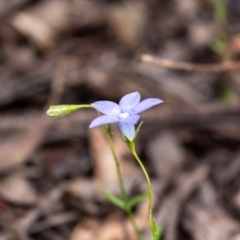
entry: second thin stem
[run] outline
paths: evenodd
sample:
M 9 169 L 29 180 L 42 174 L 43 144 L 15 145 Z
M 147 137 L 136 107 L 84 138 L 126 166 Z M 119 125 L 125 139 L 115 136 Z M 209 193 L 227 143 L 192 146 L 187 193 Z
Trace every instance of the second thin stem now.
M 131 142 L 130 146 L 129 144 L 129 147 L 132 153 L 142 170 L 144 174 L 147 181 L 148 186 L 149 198 L 149 210 L 148 208 L 149 214 L 149 223 L 152 234 L 154 240 L 157 240 L 157 236 L 156 227 L 152 216 L 153 198 L 153 193 L 150 179 L 146 170 L 140 159 L 137 154 L 135 149 L 135 145 L 134 142 Z

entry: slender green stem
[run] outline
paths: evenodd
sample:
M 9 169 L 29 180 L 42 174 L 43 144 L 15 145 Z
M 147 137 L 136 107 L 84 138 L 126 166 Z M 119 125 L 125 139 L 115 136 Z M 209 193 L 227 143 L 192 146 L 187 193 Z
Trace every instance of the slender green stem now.
M 148 207 L 149 213 L 149 223 L 150 227 L 153 237 L 154 240 L 157 240 L 157 232 L 153 229 L 155 229 L 155 224 L 152 216 L 153 198 L 153 193 L 150 179 L 146 170 L 140 159 L 137 154 L 135 148 L 135 144 L 136 143 L 132 142 L 131 143 L 129 146 L 130 149 L 135 158 L 142 170 L 144 174 L 147 181 L 148 186 L 149 198 L 149 209 Z
M 129 219 L 133 227 L 133 228 L 138 240 L 142 240 L 142 238 L 139 230 L 135 221 L 134 216 L 132 212 L 132 210 L 128 203 L 129 201 L 124 185 L 123 179 L 120 168 L 120 165 L 115 151 L 113 141 L 110 133 L 108 127 L 104 127 L 104 130 L 106 134 L 110 147 L 115 163 L 117 171 L 118 179 L 120 187 L 121 193 L 121 194 L 126 205 L 126 211 Z

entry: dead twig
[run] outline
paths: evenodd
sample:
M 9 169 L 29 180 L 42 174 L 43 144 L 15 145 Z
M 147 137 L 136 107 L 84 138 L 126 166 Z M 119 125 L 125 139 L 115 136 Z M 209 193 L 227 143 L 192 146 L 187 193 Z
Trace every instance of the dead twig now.
M 198 64 L 188 63 L 170 60 L 160 58 L 145 54 L 144 54 L 140 56 L 139 61 L 142 62 L 156 65 L 160 67 L 176 70 L 188 71 L 201 72 L 205 72 L 216 73 L 232 71 L 239 71 L 240 69 L 240 62 L 230 62 L 232 61 L 216 64 Z

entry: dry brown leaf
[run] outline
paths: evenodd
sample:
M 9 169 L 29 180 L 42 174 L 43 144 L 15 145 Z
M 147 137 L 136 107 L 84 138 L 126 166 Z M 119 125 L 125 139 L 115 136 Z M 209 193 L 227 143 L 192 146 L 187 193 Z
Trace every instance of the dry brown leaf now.
M 27 13 L 21 12 L 19 12 L 11 21 L 12 26 L 24 35 L 30 38 L 36 45 L 42 49 L 48 49 L 52 47 L 53 43 L 54 36 L 53 31 L 49 25 L 47 23 L 40 19 L 34 16 Z
M 1 134 L 6 138 L 1 138 L 0 143 L 0 172 L 10 168 L 22 163 L 27 160 L 27 158 L 32 151 L 43 137 L 45 128 L 50 123 L 50 119 L 46 116 L 41 113 L 34 113 L 34 115 L 30 114 L 24 115 L 20 117 L 16 123 L 15 122 L 14 118 L 9 117 L 2 120 L 5 122 L 5 129 L 2 129 Z M 12 124 L 12 121 L 16 125 L 20 126 L 20 128 L 13 131 L 7 127 Z
M 6 178 L 0 182 L 0 193 L 3 198 L 8 201 L 15 204 L 26 205 L 31 205 L 36 203 L 37 197 L 35 190 L 31 184 L 23 176 L 18 174 L 13 174 L 15 175 L 10 175 Z
M 74 196 L 79 198 L 86 199 L 86 200 L 93 199 L 96 194 L 98 190 L 96 188 L 93 180 L 91 179 L 86 179 L 81 178 L 73 180 L 64 183 L 62 186 L 65 191 Z
M 154 139 L 151 142 L 149 146 L 148 155 L 149 155 L 155 170 L 157 174 L 163 177 L 167 178 L 172 177 L 172 173 L 174 172 L 178 172 L 181 167 L 184 163 L 186 159 L 185 152 L 181 146 L 179 140 L 175 134 L 167 131 L 159 135 Z
M 229 239 L 236 240 L 240 238 L 240 228 L 239 224 L 236 220 L 232 218 L 220 207 L 216 205 L 209 207 L 198 205 L 194 205 L 190 204 L 187 209 L 188 213 L 188 219 L 185 219 L 184 223 L 186 228 L 190 233 L 194 239 L 199 240 L 224 240 Z
M 120 39 L 124 42 L 130 45 L 134 45 L 139 38 L 142 33 L 143 33 L 145 25 L 146 25 L 147 15 L 146 6 L 142 3 L 144 2 L 135 1 L 137 2 L 132 1 L 134 2 L 125 2 L 127 3 L 117 5 L 109 9 L 108 13 L 109 23 L 112 28 L 112 29 L 118 37 Z
M 119 219 L 118 220 L 116 216 L 110 216 L 109 218 L 103 221 L 101 221 L 94 219 L 86 219 L 82 220 L 82 222 L 78 224 L 73 233 L 71 240 L 96 240 L 94 239 L 103 240 L 125 240 L 127 235 L 127 239 L 136 240 L 136 238 L 132 228 L 129 221 L 124 219 Z
M 116 183 L 117 179 L 117 174 L 115 165 L 111 152 L 110 148 L 105 135 L 103 129 L 99 127 L 100 128 L 95 128 L 90 130 L 89 132 L 90 136 L 90 142 L 92 150 L 92 155 L 94 160 L 95 174 L 96 177 L 95 180 L 97 184 L 100 188 L 106 188 L 107 186 L 111 187 L 111 183 Z
M 20 117 L 23 121 L 19 124 L 23 127 L 17 131 L 12 131 L 12 129 L 7 129 L 7 131 L 2 130 L 5 134 L 5 138 L 1 138 L 0 147 L 0 171 L 3 171 L 19 164 L 23 163 L 41 141 L 45 133 L 44 131 L 50 124 L 52 120 L 47 116 L 45 112 L 41 112 L 33 112 L 29 115 L 25 115 Z M 66 63 L 63 59 L 59 59 L 55 71 L 55 75 L 53 78 L 51 88 L 52 86 L 51 92 L 47 106 L 51 105 L 57 102 L 62 92 L 64 81 L 65 80 L 64 75 L 66 68 Z M 20 123 L 9 117 L 9 121 L 15 121 L 17 125 Z M 5 124 L 8 124 L 7 120 Z
M 90 240 L 97 239 L 101 240 L 99 238 L 96 229 L 100 226 L 98 226 L 99 224 L 96 219 L 85 219 L 77 225 L 74 230 L 72 235 L 71 240 Z

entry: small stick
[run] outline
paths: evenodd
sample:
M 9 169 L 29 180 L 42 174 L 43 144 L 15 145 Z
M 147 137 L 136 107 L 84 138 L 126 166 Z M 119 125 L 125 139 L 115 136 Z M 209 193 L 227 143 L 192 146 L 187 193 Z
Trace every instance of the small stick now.
M 156 65 L 160 67 L 176 70 L 188 71 L 203 72 L 218 73 L 222 72 L 235 71 L 240 71 L 240 62 L 231 62 L 231 61 L 223 63 L 211 64 L 198 64 L 188 63 L 170 60 L 164 59 L 157 57 L 152 56 L 147 54 L 142 54 L 139 59 L 141 63 L 142 62 Z

